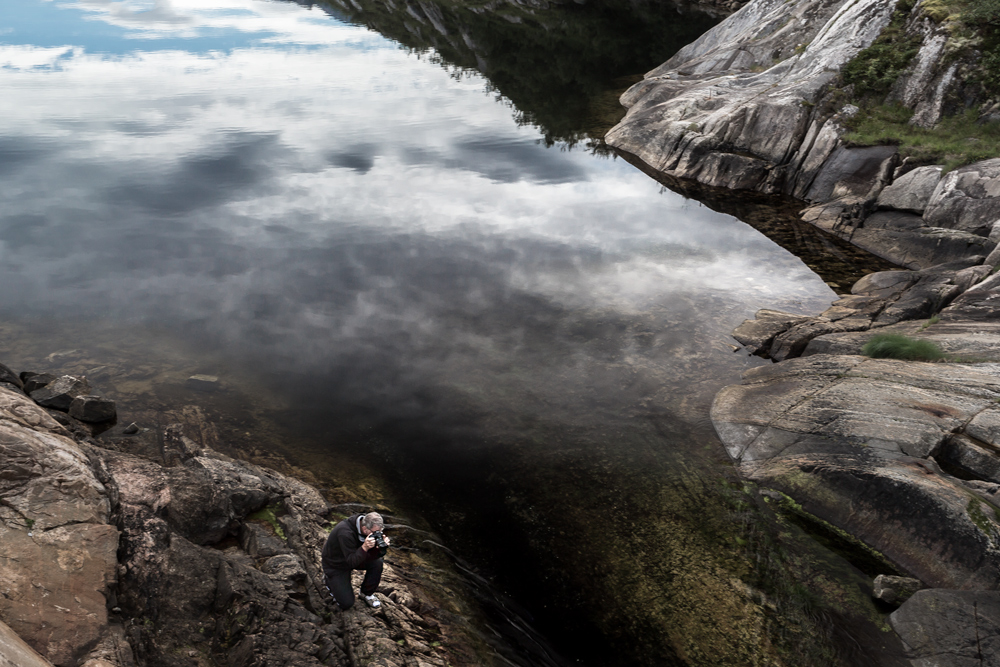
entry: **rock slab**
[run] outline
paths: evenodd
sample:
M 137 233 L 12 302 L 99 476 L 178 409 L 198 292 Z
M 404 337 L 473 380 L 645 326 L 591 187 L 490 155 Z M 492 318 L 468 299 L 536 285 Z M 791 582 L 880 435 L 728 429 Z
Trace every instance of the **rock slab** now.
M 890 624 L 907 646 L 912 664 L 916 667 L 979 667 L 1000 665 L 1000 591 L 971 591 L 931 589 L 919 591 L 890 616 Z

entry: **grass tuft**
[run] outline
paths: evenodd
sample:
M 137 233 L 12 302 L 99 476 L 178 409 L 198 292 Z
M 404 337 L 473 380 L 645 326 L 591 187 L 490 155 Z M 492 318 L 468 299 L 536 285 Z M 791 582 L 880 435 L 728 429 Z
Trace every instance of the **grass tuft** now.
M 877 334 L 864 345 L 861 351 L 863 355 L 873 358 L 882 358 L 917 361 L 935 361 L 944 358 L 944 354 L 936 344 L 930 341 L 912 339 L 906 336 L 897 334 Z

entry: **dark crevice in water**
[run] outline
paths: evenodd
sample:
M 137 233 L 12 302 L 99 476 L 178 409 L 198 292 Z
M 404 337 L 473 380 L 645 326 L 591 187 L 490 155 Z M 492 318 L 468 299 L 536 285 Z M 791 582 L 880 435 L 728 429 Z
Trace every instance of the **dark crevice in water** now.
M 811 269 L 839 293 L 849 293 L 852 285 L 867 273 L 895 269 L 899 267 L 823 230 L 801 220 L 800 211 L 807 206 L 805 202 L 781 195 L 766 195 L 751 191 L 738 191 L 705 185 L 689 180 L 675 178 L 653 169 L 638 157 L 625 151 L 615 150 L 618 155 L 670 190 L 701 203 L 710 209 L 733 216 L 748 224 L 783 248 L 800 258 Z

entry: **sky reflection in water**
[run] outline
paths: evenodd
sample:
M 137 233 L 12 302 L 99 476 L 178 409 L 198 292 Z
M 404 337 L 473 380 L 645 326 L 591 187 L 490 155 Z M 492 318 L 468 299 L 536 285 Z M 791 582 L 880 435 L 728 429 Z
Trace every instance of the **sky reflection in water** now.
M 727 348 L 730 328 L 762 306 L 817 313 L 834 295 L 803 263 L 746 225 L 665 190 L 627 163 L 561 147 L 545 148 L 535 127 L 519 126 L 479 75 L 447 68 L 370 32 L 294 4 L 243 0 L 67 3 L 0 0 L 0 285 L 0 313 L 7 321 L 50 316 L 120 320 L 126 337 L 134 322 L 158 324 L 260 369 L 314 378 L 331 410 L 346 403 L 378 408 L 396 418 L 440 418 L 445 407 L 482 416 L 481 433 L 514 429 L 525 414 L 576 426 L 656 402 L 683 401 L 674 390 L 716 386 L 746 364 Z M 427 403 L 436 390 L 448 399 Z
M 4 33 L 0 56 L 3 97 L 0 131 L 2 285 L 0 304 L 6 311 L 59 308 L 177 320 L 208 320 L 216 332 L 239 343 L 246 325 L 245 304 L 269 296 L 283 303 L 280 323 L 255 320 L 255 326 L 275 325 L 294 338 L 298 323 L 345 331 L 343 323 L 374 314 L 393 281 L 392 269 L 348 259 L 351 277 L 306 279 L 349 249 L 376 246 L 396 237 L 409 246 L 408 263 L 420 266 L 420 245 L 450 243 L 482 249 L 478 261 L 490 267 L 490 279 L 574 306 L 643 307 L 668 290 L 723 289 L 737 301 L 754 301 L 813 284 L 812 297 L 830 294 L 802 264 L 742 224 L 669 193 L 623 162 L 539 146 L 534 128 L 515 126 L 508 109 L 484 95 L 484 81 L 474 74 L 454 75 L 367 31 L 288 3 L 135 3 L 79 2 L 68 7 L 41 3 L 44 12 L 78 13 L 77 32 L 103 52 L 71 46 L 35 47 L 21 27 Z M 256 36 L 257 45 L 221 51 L 181 51 L 161 43 L 219 32 Z M 324 296 L 347 290 L 355 299 L 335 305 Z M 439 286 L 449 292 L 462 291 L 455 282 Z M 120 29 L 120 35 L 103 35 L 109 25 Z M 561 256 L 557 267 L 541 259 Z

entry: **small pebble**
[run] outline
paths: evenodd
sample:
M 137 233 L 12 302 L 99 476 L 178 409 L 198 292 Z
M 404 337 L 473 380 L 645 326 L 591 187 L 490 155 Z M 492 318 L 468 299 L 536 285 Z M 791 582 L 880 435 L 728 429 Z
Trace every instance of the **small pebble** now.
M 124 428 L 123 433 L 127 435 L 131 435 L 135 434 L 139 432 L 139 428 L 134 421 Z

